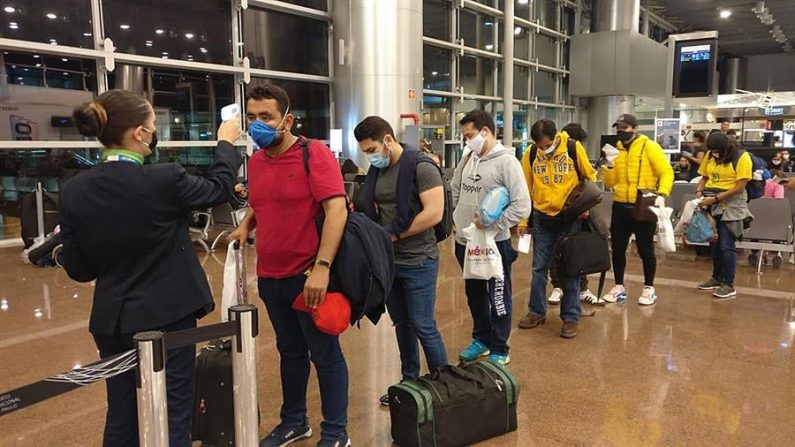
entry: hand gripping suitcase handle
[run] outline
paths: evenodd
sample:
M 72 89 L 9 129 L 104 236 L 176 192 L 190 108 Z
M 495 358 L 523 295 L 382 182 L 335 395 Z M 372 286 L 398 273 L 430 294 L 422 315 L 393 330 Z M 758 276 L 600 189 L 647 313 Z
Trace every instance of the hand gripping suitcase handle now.
M 235 261 L 236 283 L 237 304 L 248 304 L 248 298 L 246 278 L 245 257 L 245 248 L 241 248 L 240 240 L 236 240 L 233 245 Z

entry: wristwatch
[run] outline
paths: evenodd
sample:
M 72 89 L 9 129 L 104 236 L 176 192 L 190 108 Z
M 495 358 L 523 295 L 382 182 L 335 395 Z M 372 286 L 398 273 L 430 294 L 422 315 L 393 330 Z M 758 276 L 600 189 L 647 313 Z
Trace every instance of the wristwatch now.
M 322 266 L 330 269 L 331 265 L 331 262 L 327 260 L 323 259 L 318 259 L 315 261 L 315 265 L 318 266 Z

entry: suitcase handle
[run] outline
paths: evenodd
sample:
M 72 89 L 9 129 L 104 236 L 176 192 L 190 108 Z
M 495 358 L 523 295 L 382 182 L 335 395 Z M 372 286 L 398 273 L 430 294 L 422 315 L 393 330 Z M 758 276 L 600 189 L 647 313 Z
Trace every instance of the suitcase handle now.
M 457 366 L 452 365 L 448 365 L 441 368 L 434 372 L 433 376 L 438 378 L 440 371 L 449 371 L 453 375 L 460 378 L 477 384 L 479 388 L 484 389 L 486 388 L 486 386 L 481 379 L 477 376 Z

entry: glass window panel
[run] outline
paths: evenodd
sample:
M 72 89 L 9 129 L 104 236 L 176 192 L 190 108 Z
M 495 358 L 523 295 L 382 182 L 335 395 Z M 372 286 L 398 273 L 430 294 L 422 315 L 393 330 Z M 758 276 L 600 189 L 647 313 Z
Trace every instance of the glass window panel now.
M 531 14 L 532 2 L 529 0 L 515 0 L 515 4 L 514 8 L 515 12 L 515 16 L 528 20 L 532 19 L 531 18 Z M 505 0 L 501 0 L 502 4 Z
M 564 126 L 557 122 L 557 117 L 557 113 L 559 109 L 551 107 L 538 107 L 536 112 L 536 116 L 538 120 L 543 119 L 548 119 L 556 122 L 559 126 L 557 127 L 562 127 Z
M 565 6 L 563 10 L 562 27 L 563 27 L 562 31 L 567 34 L 571 35 L 578 34 L 575 28 L 576 16 L 576 12 L 574 8 L 567 6 Z
M 562 50 L 561 63 L 563 67 L 570 68 L 571 66 L 570 59 L 571 53 L 570 55 L 570 50 L 571 46 L 570 41 L 563 41 L 562 44 Z
M 556 40 L 547 36 L 541 34 L 537 34 L 535 40 L 535 58 L 537 58 L 539 63 L 547 66 L 556 67 Z
M 328 11 L 328 0 L 291 0 L 287 2 L 297 5 L 324 11 Z
M 425 45 L 423 48 L 423 84 L 425 89 L 451 91 L 452 87 L 450 71 L 452 59 L 452 50 Z
M 460 85 L 464 88 L 464 92 L 481 95 L 494 96 L 494 61 L 490 59 L 470 56 L 464 56 L 459 58 L 459 79 Z
M 523 154 L 530 136 L 529 135 L 530 130 L 529 125 L 529 114 L 528 112 L 530 107 L 526 105 L 514 105 L 513 120 L 513 135 L 514 145 L 517 149 L 517 155 L 520 156 Z
M 465 100 L 462 102 L 455 101 L 455 122 L 457 123 L 469 112 L 473 110 L 484 110 L 493 115 L 495 110 L 494 101 L 474 99 L 463 99 Z M 454 135 L 451 139 L 453 140 L 462 141 L 462 138 L 460 130 L 460 126 L 456 125 L 454 129 Z
M 7 83 L 7 89 L 0 99 L 0 140 L 23 140 L 78 141 L 82 139 L 71 119 L 72 111 L 76 105 L 93 100 L 96 94 L 96 63 L 92 60 L 65 58 L 29 53 L 3 52 L 2 57 Z
M 330 100 L 329 85 L 325 84 L 300 81 L 274 80 L 271 82 L 281 87 L 287 91 L 291 105 L 290 112 L 294 115 L 295 119 L 292 129 L 293 133 L 316 139 L 329 140 L 330 118 Z M 251 85 L 269 81 L 262 78 L 254 78 Z
M 183 0 L 103 0 L 104 27 L 106 36 L 112 39 L 119 52 L 175 59 L 223 64 L 232 64 L 231 22 L 230 0 L 199 1 L 187 2 Z
M 493 17 L 467 10 L 460 10 L 460 24 L 459 37 L 464 38 L 464 45 L 470 47 L 488 51 L 495 51 L 494 38 L 494 31 L 495 21 Z
M 447 41 L 451 40 L 450 31 L 450 18 L 451 20 L 450 9 L 451 3 L 446 0 L 425 0 L 423 3 L 423 35 L 425 36 Z
M 430 135 L 426 135 L 426 138 L 430 138 L 437 129 L 443 129 L 444 133 L 444 139 L 450 139 L 451 135 L 450 123 L 451 105 L 451 99 L 447 97 L 431 96 L 423 96 L 423 117 L 422 122 L 423 126 L 432 126 L 424 130 L 431 130 Z
M 516 26 L 513 32 L 514 36 L 514 56 L 519 59 L 530 60 L 530 30 L 524 27 Z
M 38 42 L 87 48 L 94 48 L 91 21 L 91 4 L 89 0 L 11 0 L 2 4 L 6 10 L 2 12 L 4 22 L 0 28 L 0 37 Z
M 553 103 L 555 102 L 555 93 L 556 85 L 555 81 L 556 75 L 546 72 L 540 71 L 535 73 L 534 82 L 534 96 L 536 96 L 540 102 Z
M 527 100 L 529 92 L 529 68 L 522 66 L 514 66 L 514 88 L 513 97 L 514 99 Z
M 456 167 L 460 161 L 463 150 L 462 144 L 458 143 L 454 143 L 452 144 L 446 144 L 445 147 L 444 162 L 444 166 L 448 168 Z
M 329 27 L 326 22 L 285 13 L 261 9 L 249 8 L 243 15 L 244 54 L 250 58 L 252 68 L 256 68 L 321 75 L 329 75 L 328 44 Z
M 155 110 L 158 136 L 163 141 L 207 141 L 216 139 L 215 133 L 220 122 L 220 108 L 234 102 L 234 79 L 232 75 L 160 68 L 134 67 L 130 71 L 141 79 L 148 97 L 153 98 L 153 106 Z M 123 83 L 126 78 L 116 74 L 119 70 L 117 65 L 117 70 L 108 75 L 109 85 L 114 88 L 131 88 Z M 143 83 L 144 79 L 150 80 L 150 82 Z
M 556 30 L 558 29 L 558 14 L 559 8 L 557 0 L 535 0 L 536 8 L 536 15 L 541 25 Z

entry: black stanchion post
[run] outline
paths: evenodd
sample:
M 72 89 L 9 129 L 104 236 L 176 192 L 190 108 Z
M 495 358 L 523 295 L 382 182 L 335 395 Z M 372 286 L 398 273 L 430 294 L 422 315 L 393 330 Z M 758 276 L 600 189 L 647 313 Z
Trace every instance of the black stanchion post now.
M 237 335 L 233 337 L 234 344 L 232 353 L 233 369 L 233 380 L 234 412 L 236 421 L 235 432 L 236 447 L 254 447 L 259 444 L 258 435 L 258 413 L 256 369 L 256 342 L 255 338 L 258 334 L 258 315 L 257 308 L 250 304 L 232 306 L 229 310 L 229 319 L 238 323 Z
M 137 393 L 139 436 L 139 442 L 141 447 L 169 447 L 166 381 L 166 352 L 162 332 L 152 331 L 135 334 L 134 339 L 138 356 Z

